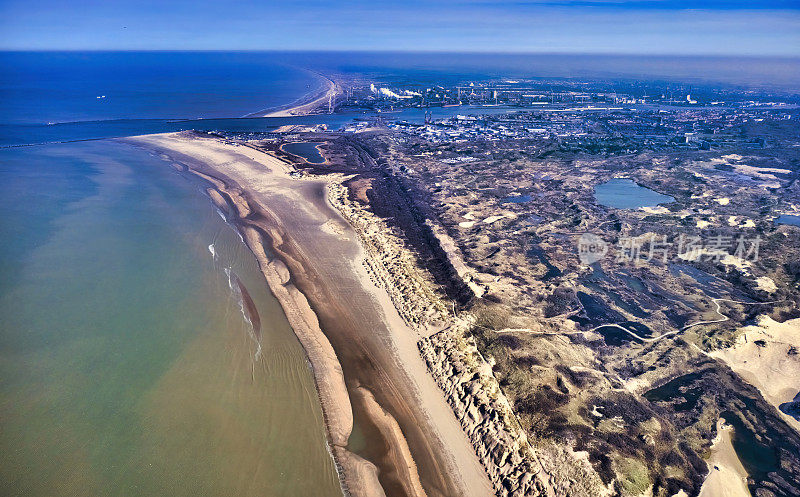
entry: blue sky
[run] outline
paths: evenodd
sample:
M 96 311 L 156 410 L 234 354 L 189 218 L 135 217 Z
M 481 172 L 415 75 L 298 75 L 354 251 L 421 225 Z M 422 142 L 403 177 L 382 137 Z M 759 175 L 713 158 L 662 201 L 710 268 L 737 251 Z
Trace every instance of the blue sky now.
M 800 0 L 734 1 L 713 0 L 705 2 L 654 0 L 550 0 L 534 1 L 446 0 L 436 2 L 371 0 L 331 1 L 285 1 L 122 0 L 118 1 L 0 0 L 0 49 L 232 49 L 255 50 L 373 50 L 622 53 L 703 55 L 708 54 L 800 56 Z

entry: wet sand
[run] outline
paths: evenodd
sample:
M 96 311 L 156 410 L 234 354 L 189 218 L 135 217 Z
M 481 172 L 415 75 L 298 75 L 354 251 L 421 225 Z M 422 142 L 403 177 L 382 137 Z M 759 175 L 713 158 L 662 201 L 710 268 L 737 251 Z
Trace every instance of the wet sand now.
M 342 473 L 343 486 L 353 495 L 431 496 L 492 495 L 489 480 L 460 426 L 417 351 L 417 332 L 407 327 L 393 307 L 387 294 L 371 282 L 362 263 L 364 255 L 354 231 L 328 203 L 325 180 L 297 180 L 289 177 L 290 166 L 268 154 L 190 133 L 139 136 L 130 141 L 161 152 L 212 184 L 212 200 L 230 215 L 258 260 L 273 293 L 277 297 L 310 360 L 325 418 L 332 451 Z M 365 435 L 363 447 L 351 450 L 348 445 L 354 422 Z
M 261 320 L 256 306 L 246 287 L 239 278 L 238 276 L 233 275 L 237 287 L 242 300 L 242 309 L 244 313 L 251 325 L 254 336 L 259 343 L 261 339 Z

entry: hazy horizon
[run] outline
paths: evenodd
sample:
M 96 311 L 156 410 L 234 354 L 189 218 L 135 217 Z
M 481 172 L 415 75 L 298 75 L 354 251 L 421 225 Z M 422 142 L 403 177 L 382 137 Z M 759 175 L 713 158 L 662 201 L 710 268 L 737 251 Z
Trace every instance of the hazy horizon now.
M 654 58 L 677 58 L 698 59 L 702 58 L 717 59 L 768 59 L 794 61 L 800 61 L 800 53 L 795 55 L 765 54 L 726 54 L 704 53 L 689 54 L 681 53 L 612 52 L 570 51 L 549 51 L 545 50 L 537 51 L 489 50 L 483 51 L 477 50 L 425 49 L 319 49 L 259 48 L 221 48 L 217 49 L 205 48 L 149 48 L 145 49 L 137 48 L 10 48 L 0 47 L 0 52 L 11 53 L 93 53 L 123 53 L 127 52 L 136 53 L 172 52 L 177 53 L 266 53 L 289 54 L 295 53 L 310 54 L 336 53 L 343 54 L 420 54 L 443 55 L 451 54 L 466 55 L 499 55 L 570 56 Z
M 489 78 L 546 78 L 628 80 L 647 80 L 695 84 L 727 84 L 737 86 L 784 89 L 796 92 L 800 87 L 800 58 L 772 56 L 711 56 L 689 55 L 506 53 L 393 51 L 317 51 L 253 50 L 245 51 L 217 50 L 211 51 L 135 50 L 0 51 L 3 55 L 4 87 L 15 88 L 42 71 L 59 71 L 63 78 L 95 77 L 100 68 L 122 74 L 144 69 L 154 63 L 164 71 L 174 72 L 180 68 L 196 72 L 206 65 L 197 65 L 201 60 L 210 58 L 233 68 L 258 70 L 258 66 L 250 66 L 256 61 L 266 64 L 281 64 L 314 71 L 330 76 L 358 74 L 378 81 L 395 79 L 406 80 L 411 74 L 418 83 L 425 84 L 443 80 L 473 80 Z M 205 77 L 212 77 L 214 70 L 210 66 Z M 205 54 L 200 60 L 192 55 Z
M 264 4 L 240 0 L 219 4 L 180 0 L 165 4 L 154 1 L 121 0 L 110 2 L 87 0 L 80 10 L 55 0 L 3 0 L 0 4 L 0 49 L 5 50 L 284 50 L 341 51 L 363 50 L 504 53 L 588 53 L 595 54 L 800 56 L 800 3 L 782 0 L 769 0 L 754 4 L 738 0 L 704 2 L 702 7 L 686 1 L 640 0 L 536 0 L 503 2 L 488 0 L 447 0 L 433 4 L 414 0 L 395 2 L 382 0 L 339 2 L 312 0 Z

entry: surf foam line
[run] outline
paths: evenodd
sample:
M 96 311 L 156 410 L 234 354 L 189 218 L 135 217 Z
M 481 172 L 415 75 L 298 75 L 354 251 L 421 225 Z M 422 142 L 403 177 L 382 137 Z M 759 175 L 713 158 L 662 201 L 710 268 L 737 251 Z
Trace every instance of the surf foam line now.
M 245 286 L 229 266 L 224 269 L 228 279 L 228 285 L 239 306 L 242 317 L 247 324 L 248 336 L 255 343 L 256 347 L 254 354 L 254 362 L 260 359 L 262 351 L 261 336 L 261 323 L 260 316 L 253 300 Z
M 183 172 L 199 178 L 209 184 L 208 192 L 214 206 L 230 211 L 229 223 L 255 257 L 271 291 L 280 304 L 289 323 L 304 350 L 321 407 L 327 442 L 330 448 L 342 492 L 345 497 L 356 495 L 372 495 L 382 491 L 374 465 L 348 450 L 348 441 L 353 428 L 353 412 L 341 365 L 330 342 L 321 329 L 318 318 L 304 293 L 295 286 L 289 269 L 292 261 L 284 261 L 283 256 L 275 254 L 273 243 L 282 238 L 281 226 L 270 212 L 263 212 L 257 223 L 250 215 L 253 207 L 236 183 L 196 158 L 170 148 L 147 136 L 126 138 L 126 142 L 148 149 L 156 149 L 168 154 L 170 160 L 179 161 Z

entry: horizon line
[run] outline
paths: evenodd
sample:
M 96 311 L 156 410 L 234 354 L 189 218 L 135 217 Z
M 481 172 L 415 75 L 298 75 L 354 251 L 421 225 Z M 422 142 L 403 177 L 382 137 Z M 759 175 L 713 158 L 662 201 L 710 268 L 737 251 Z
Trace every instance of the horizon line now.
M 81 52 L 110 53 L 258 53 L 346 53 L 379 54 L 387 53 L 400 54 L 452 54 L 475 55 L 505 55 L 602 56 L 664 57 L 709 58 L 765 58 L 795 60 L 800 61 L 800 53 L 795 55 L 766 53 L 761 54 L 749 53 L 742 54 L 730 53 L 695 53 L 691 54 L 670 52 L 619 52 L 563 51 L 535 51 L 467 50 L 463 51 L 448 49 L 433 49 L 429 50 L 411 49 L 377 49 L 373 50 L 355 49 L 330 49 L 252 48 L 227 48 L 221 49 L 189 48 L 13 48 L 0 47 L 0 53 L 77 53 Z

